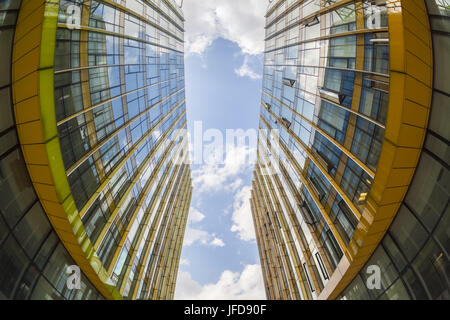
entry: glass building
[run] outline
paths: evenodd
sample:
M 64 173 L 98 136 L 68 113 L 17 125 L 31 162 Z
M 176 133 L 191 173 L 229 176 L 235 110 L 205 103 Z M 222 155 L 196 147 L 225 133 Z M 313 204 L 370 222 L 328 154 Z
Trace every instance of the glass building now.
M 450 0 L 275 0 L 270 2 L 266 16 L 265 60 L 257 161 L 252 184 L 251 204 L 267 297 L 271 299 L 450 299 L 450 278 L 449 147 L 450 133 L 448 123 L 450 108 Z
M 0 299 L 173 299 L 174 290 L 192 190 L 187 148 L 185 95 L 184 86 L 184 18 L 180 7 L 172 0 L 0 0 L 0 290 Z M 80 288 L 70 290 L 66 283 L 72 278 L 69 267 L 76 265 L 80 270 Z

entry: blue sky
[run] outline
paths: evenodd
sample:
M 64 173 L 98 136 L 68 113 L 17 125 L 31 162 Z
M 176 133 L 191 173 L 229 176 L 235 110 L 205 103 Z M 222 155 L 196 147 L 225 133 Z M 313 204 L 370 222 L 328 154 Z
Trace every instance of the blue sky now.
M 175 299 L 264 299 L 265 295 L 249 202 L 253 165 L 247 156 L 254 150 L 243 146 L 233 148 L 223 155 L 225 162 L 204 161 L 200 164 L 192 164 L 192 173 L 194 189 L 182 253 L 175 295 Z M 186 95 L 189 129 L 192 136 L 195 121 L 200 121 L 204 132 L 210 129 L 219 129 L 225 137 L 225 129 L 257 129 L 261 94 L 261 78 L 263 65 L 262 42 L 265 4 L 257 10 L 242 7 L 254 5 L 255 0 L 237 1 L 211 0 L 206 7 L 202 7 L 199 0 L 186 0 L 184 6 L 186 21 L 186 54 L 185 59 L 186 81 Z M 243 10 L 251 11 L 251 15 L 239 18 L 241 24 L 228 31 L 225 22 L 227 17 L 236 15 Z M 195 23 L 189 24 L 189 16 L 196 16 Z M 240 4 L 234 7 L 230 2 Z

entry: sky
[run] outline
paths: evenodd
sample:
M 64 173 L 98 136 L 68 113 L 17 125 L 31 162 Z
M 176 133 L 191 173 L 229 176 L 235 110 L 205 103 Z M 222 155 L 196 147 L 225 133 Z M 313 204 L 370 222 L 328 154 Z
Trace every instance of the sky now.
M 211 141 L 220 141 L 220 134 L 225 138 L 228 129 L 257 130 L 261 98 L 264 39 L 264 18 L 267 2 L 263 0 L 184 0 L 185 30 L 185 61 L 188 128 L 191 136 L 191 149 L 203 147 L 203 157 L 196 155 L 191 167 L 194 191 L 183 246 L 175 294 L 175 299 L 190 299 L 194 300 L 215 299 L 231 300 L 236 299 L 266 299 L 249 200 L 254 163 L 255 149 L 253 145 L 223 144 L 223 148 L 213 149 Z

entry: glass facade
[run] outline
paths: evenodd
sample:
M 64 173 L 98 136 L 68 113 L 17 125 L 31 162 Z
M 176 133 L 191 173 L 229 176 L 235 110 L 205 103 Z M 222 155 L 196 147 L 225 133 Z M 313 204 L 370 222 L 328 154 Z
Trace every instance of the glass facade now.
M 57 14 L 51 84 L 52 92 L 40 92 L 40 96 L 54 98 L 54 118 L 44 118 L 47 112 L 41 98 L 41 126 L 46 130 L 48 122 L 55 121 L 59 150 L 62 160 L 63 179 L 67 179 L 69 194 L 62 203 L 68 217 L 55 219 L 48 193 L 37 180 L 34 166 L 40 153 L 21 155 L 28 147 L 22 131 L 25 126 L 18 105 L 32 101 L 39 110 L 39 101 L 12 95 L 15 84 L 11 75 L 19 82 L 18 68 L 10 58 L 20 55 L 21 46 L 13 47 L 14 41 L 19 44 L 24 30 L 15 29 L 17 17 L 24 19 L 35 2 L 25 1 L 4 1 L 0 4 L 1 72 L 0 94 L 2 98 L 0 137 L 1 182 L 0 251 L 0 295 L 7 299 L 89 299 L 104 298 L 102 291 L 107 287 L 117 293 L 113 298 L 136 299 L 172 299 L 192 189 L 189 166 L 187 162 L 186 110 L 184 86 L 184 19 L 180 8 L 170 0 L 84 1 L 78 0 L 40 1 L 44 11 L 56 8 Z M 67 290 L 66 267 L 93 257 L 99 261 L 105 276 L 92 274 L 82 263 L 82 290 Z M 68 201 L 73 201 L 75 221 L 68 210 Z M 67 232 L 76 236 L 79 243 L 68 242 Z M 72 224 L 72 231 L 61 225 L 66 221 Z M 58 180 L 53 167 L 50 182 Z M 41 76 L 41 88 L 48 84 Z
M 0 299 L 102 299 L 102 297 L 86 277 L 82 274 L 81 290 L 68 290 L 66 286 L 67 276 L 65 270 L 67 266 L 74 265 L 74 261 L 62 244 L 52 227 L 38 199 L 28 174 L 18 139 L 14 118 L 11 84 L 11 63 L 14 34 L 17 17 L 21 4 L 21 0 L 11 0 L 0 2 L 0 42 L 2 46 L 0 50 L 1 60 L 0 98 L 1 102 L 0 152 Z
M 413 298 L 448 299 L 449 282 L 448 215 L 448 135 L 445 126 L 448 102 L 448 76 L 440 71 L 448 69 L 448 3 L 444 0 L 427 0 L 434 52 L 434 90 L 427 136 L 414 178 L 391 226 L 383 240 L 379 237 L 386 230 L 377 230 L 371 238 L 382 240 L 374 252 L 359 258 L 358 252 L 365 252 L 364 242 L 377 243 L 360 235 L 367 230 L 390 222 L 388 218 L 376 218 L 383 215 L 381 202 L 377 213 L 375 205 L 381 179 L 391 164 L 385 161 L 389 146 L 403 147 L 402 142 L 391 140 L 396 121 L 414 123 L 396 118 L 388 108 L 399 93 L 391 97 L 397 78 L 391 66 L 390 53 L 396 39 L 389 29 L 397 7 L 406 6 L 403 11 L 406 29 L 415 27 L 407 15 L 412 12 L 419 17 L 417 5 L 398 1 L 306 1 L 270 1 L 266 16 L 266 41 L 258 155 L 254 177 L 251 203 L 268 299 L 323 299 L 341 293 L 339 297 L 376 299 Z M 382 289 L 369 292 L 365 285 L 368 276 L 360 261 L 364 259 L 370 265 L 379 265 L 383 274 Z M 343 293 L 343 269 L 361 271 Z M 427 107 L 426 96 L 411 102 Z M 405 179 L 397 184 L 404 189 L 409 183 Z M 280 227 L 270 222 L 275 219 L 282 221 Z M 409 70 L 412 77 L 425 81 Z M 422 48 L 418 46 L 408 50 L 413 52 Z M 397 58 L 392 63 L 397 66 Z
M 432 34 L 434 62 L 433 96 L 429 123 L 424 148 L 414 178 L 402 205 L 396 217 L 379 247 L 357 276 L 341 295 L 342 299 L 417 299 L 450 300 L 450 251 L 449 176 L 450 152 L 449 146 L 450 136 L 448 126 L 444 125 L 449 116 L 450 94 L 449 77 L 441 71 L 449 68 L 448 55 L 447 51 L 450 43 L 450 2 L 445 0 L 426 0 Z M 371 265 L 378 265 L 381 269 L 381 289 L 368 290 L 364 284 L 367 280 L 366 270 Z

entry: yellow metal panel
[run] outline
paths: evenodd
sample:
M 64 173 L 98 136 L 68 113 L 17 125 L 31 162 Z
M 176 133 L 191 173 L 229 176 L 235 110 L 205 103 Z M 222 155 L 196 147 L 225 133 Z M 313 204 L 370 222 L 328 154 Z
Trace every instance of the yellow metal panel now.
M 29 52 L 34 49 L 40 48 L 40 44 L 42 31 L 42 25 L 40 24 L 34 28 L 30 30 L 18 41 L 13 45 L 15 46 L 13 56 L 13 62 L 16 63 Z M 37 66 L 36 64 L 32 65 L 31 64 L 28 66 Z M 41 14 L 44 12 L 42 10 Z
M 22 145 L 22 150 L 26 164 L 44 165 L 48 165 L 48 159 L 46 151 L 45 146 L 44 146 L 40 144 L 35 144 L 37 145 Z
M 405 98 L 418 103 L 427 108 L 429 108 L 431 99 L 432 92 L 431 87 L 431 83 L 428 84 L 428 86 L 419 81 L 412 77 L 407 75 L 406 78 L 405 88 L 406 86 L 405 94 Z
M 384 237 L 385 236 L 385 232 L 380 232 L 378 233 L 374 233 L 369 235 L 365 237 L 364 242 L 365 245 L 372 246 L 377 245 Z
M 354 259 L 346 269 L 340 269 L 341 278 L 332 276 L 334 280 L 329 282 L 319 298 L 324 299 L 334 299 L 349 283 L 372 254 L 396 215 L 407 191 L 416 167 L 424 140 L 425 131 L 428 121 L 428 113 L 431 102 L 432 70 L 431 40 L 428 19 L 423 1 L 409 1 L 387 0 L 388 11 L 390 58 L 390 83 L 389 102 L 384 141 L 373 185 L 366 205 L 360 221 L 349 246 L 349 250 L 354 250 Z
M 422 128 L 427 128 L 428 113 L 428 109 L 421 105 L 409 100 L 405 100 L 404 105 L 404 110 L 402 119 L 403 123 Z
M 389 181 L 386 185 L 386 187 L 390 187 L 405 186 L 409 185 L 411 179 L 414 172 L 415 168 L 393 168 L 389 177 Z
M 432 80 L 432 71 L 430 66 L 426 64 L 420 59 L 416 56 L 412 54 L 408 51 L 406 51 L 406 70 L 408 74 L 415 78 L 419 81 L 424 83 L 425 84 L 430 84 Z M 417 43 L 421 43 L 418 40 Z
M 34 187 L 39 198 L 44 200 L 51 201 L 52 201 L 56 203 L 59 201 L 56 191 L 55 187 L 53 185 L 49 185 L 37 183 L 34 183 Z
M 400 147 L 396 149 L 396 151 L 393 166 L 397 168 L 404 168 L 406 167 L 410 168 L 415 166 L 419 159 L 419 158 L 421 151 L 420 149 L 406 148 L 402 148 Z
M 404 39 L 403 20 L 401 8 L 392 8 L 389 12 L 388 18 L 389 36 L 391 40 L 389 43 L 389 59 L 390 69 L 400 72 L 404 72 L 405 70 L 404 44 L 405 40 Z M 391 79 L 391 88 L 392 86 L 392 77 Z M 390 87 L 390 95 L 392 93 Z
M 429 36 L 423 28 L 421 24 L 418 24 L 417 29 L 415 26 L 412 31 L 406 29 L 404 34 L 405 40 L 405 45 L 407 50 L 415 55 L 430 66 L 429 63 L 432 59 L 432 53 L 431 48 L 427 46 L 426 42 L 423 41 Z M 412 21 L 416 21 L 414 18 Z M 421 28 L 417 30 L 420 26 Z M 405 20 L 406 22 L 406 15 Z
M 22 144 L 39 144 L 44 142 L 44 138 L 42 132 L 42 125 L 40 121 L 32 121 L 34 122 L 30 122 L 22 124 L 17 125 L 17 130 L 20 137 L 20 140 Z
M 36 96 L 18 103 L 14 106 L 15 110 L 16 123 L 19 124 L 26 122 L 34 121 L 40 119 L 40 107 L 39 100 L 38 96 Z
M 18 59 L 17 63 L 15 65 L 15 72 L 13 75 L 13 81 L 15 81 L 22 78 L 27 75 L 37 70 L 37 66 L 36 68 L 29 67 L 35 65 L 36 67 L 39 62 L 40 55 L 40 51 L 39 47 L 36 47 Z
M 66 217 L 66 214 L 64 210 L 59 204 L 51 201 L 41 200 L 40 201 L 47 215 L 51 215 L 61 217 Z
M 378 204 L 383 205 L 397 203 L 402 199 L 403 199 L 406 194 L 408 187 L 406 186 L 397 186 L 399 187 L 395 187 L 385 188 L 383 194 L 382 201 Z M 382 211 L 378 212 L 377 210 L 377 214 L 376 217 L 379 218 L 380 216 L 384 216 Z
M 424 28 L 428 27 L 429 26 L 425 24 L 428 22 L 428 18 L 425 6 L 424 1 L 419 0 L 417 1 L 405 0 L 400 2 L 402 2 L 402 9 L 407 11 L 413 15 L 418 21 L 422 23 Z
M 28 164 L 27 167 L 33 182 L 35 182 L 45 184 L 53 184 L 53 181 L 50 169 L 45 165 L 36 165 Z
M 30 74 L 14 83 L 13 88 L 13 99 L 14 103 L 18 103 L 31 97 L 38 95 L 39 81 L 39 75 L 37 71 Z M 13 66 L 13 73 L 15 70 L 15 66 Z
M 416 127 L 406 124 L 401 124 L 400 127 L 398 140 L 396 141 L 397 145 L 401 147 L 418 148 L 422 147 L 425 135 L 425 129 Z
M 70 224 L 68 224 L 66 219 L 55 216 L 49 215 L 48 217 L 52 225 L 55 229 L 57 229 L 61 230 L 70 234 L 72 231 Z M 78 247 L 78 250 L 81 254 L 81 251 Z
M 42 24 L 42 17 L 44 13 L 44 8 L 43 3 L 39 4 L 39 2 L 40 1 L 36 1 L 35 5 L 40 4 L 35 8 L 31 11 L 27 11 L 26 6 L 22 6 L 22 7 L 19 13 L 19 20 L 18 24 L 25 24 L 26 28 L 19 27 L 16 31 L 15 36 L 14 43 L 20 42 L 22 38 L 26 36 L 29 32 L 29 31 L 34 29 L 38 27 Z M 40 41 L 41 36 L 39 33 L 38 38 Z M 17 57 L 12 60 L 15 61 L 17 60 Z
M 403 110 L 401 106 L 403 105 L 405 93 L 405 75 L 401 73 L 393 72 L 390 76 L 390 81 L 389 106 L 387 112 L 387 116 L 385 134 L 385 139 L 395 144 L 398 138 L 403 115 Z M 380 161 L 377 168 L 381 168 L 386 167 L 380 162 L 383 161 L 383 157 L 380 157 Z M 383 144 L 383 148 L 385 147 Z
M 39 9 L 40 6 L 44 6 L 46 1 L 44 0 L 23 0 L 20 9 L 19 14 L 19 18 L 17 23 L 17 27 L 20 27 L 18 31 L 16 30 L 16 34 L 20 36 L 22 34 L 26 34 L 26 30 L 29 25 L 29 23 L 28 19 L 31 14 Z M 18 39 L 20 38 L 15 38 L 15 42 Z M 22 24 L 27 26 L 26 27 L 22 26 Z
M 57 131 L 54 98 L 54 71 L 53 67 L 57 16 L 59 5 L 59 1 L 24 0 L 18 18 L 13 57 L 24 57 L 15 60 L 13 66 L 13 98 L 17 123 L 17 129 L 24 156 L 34 187 L 42 205 L 61 240 L 77 263 L 90 280 L 107 299 L 121 299 L 116 289 L 109 284 L 108 276 L 95 253 L 85 231 L 74 202 L 68 183 L 62 158 Z M 28 70 L 33 71 L 24 77 L 27 72 L 23 65 L 27 65 Z M 32 50 L 38 48 L 39 54 Z M 38 168 L 39 165 L 46 168 Z

